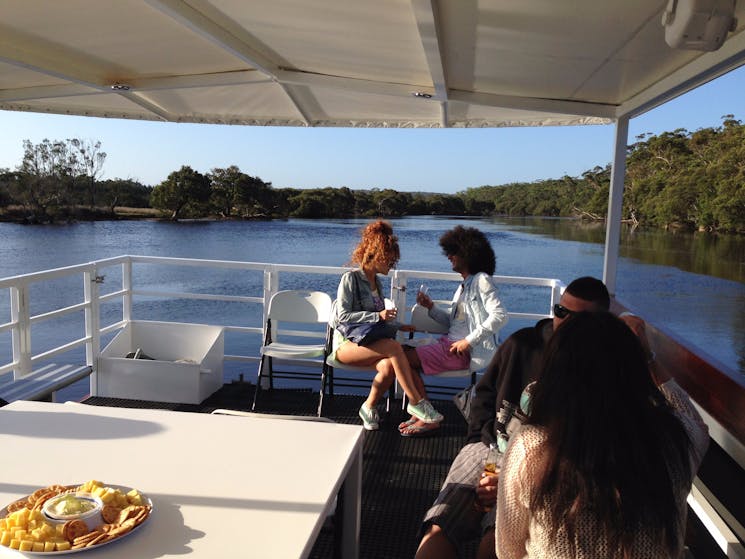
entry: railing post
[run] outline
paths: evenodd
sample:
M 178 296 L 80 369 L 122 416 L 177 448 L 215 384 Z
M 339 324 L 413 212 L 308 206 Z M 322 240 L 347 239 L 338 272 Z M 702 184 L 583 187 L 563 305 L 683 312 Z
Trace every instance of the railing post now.
M 554 304 L 559 303 L 562 293 L 563 283 L 559 281 L 554 281 L 551 294 L 550 308 L 549 309 L 548 314 L 553 315 L 553 308 Z
M 100 314 L 99 291 L 99 283 L 103 281 L 103 277 L 99 278 L 97 267 L 94 265 L 91 270 L 84 272 L 85 330 L 85 335 L 88 340 L 86 343 L 86 364 L 92 367 L 95 371 L 97 367 L 97 360 L 100 354 Z M 89 390 L 92 396 L 97 394 L 97 388 L 95 375 L 89 376 Z
M 11 287 L 11 321 L 17 324 L 12 330 L 13 361 L 18 364 L 14 370 L 14 380 L 18 380 L 31 373 L 32 369 L 31 356 L 31 335 L 29 301 L 29 289 L 27 283 L 23 283 L 16 287 Z
M 406 295 L 407 287 L 407 278 L 405 273 L 394 269 L 391 281 L 391 290 L 390 297 L 399 311 L 399 315 L 398 320 L 402 322 L 406 322 L 405 312 L 407 304 L 407 299 Z
M 126 322 L 130 321 L 132 317 L 132 263 L 131 258 L 128 257 L 126 261 L 122 263 L 122 288 L 125 292 L 122 301 L 122 320 Z
M 272 266 L 267 266 L 264 271 L 263 307 L 262 312 L 262 328 L 265 328 L 268 318 L 268 314 L 269 304 L 272 297 L 279 289 L 279 272 Z M 267 389 L 269 388 L 269 376 L 262 377 L 261 384 L 262 388 Z M 266 332 L 263 332 L 260 345 L 263 345 Z

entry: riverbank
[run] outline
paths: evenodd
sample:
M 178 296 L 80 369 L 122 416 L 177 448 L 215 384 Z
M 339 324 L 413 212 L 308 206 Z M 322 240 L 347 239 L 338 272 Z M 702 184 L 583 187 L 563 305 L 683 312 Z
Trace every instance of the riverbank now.
M 38 213 L 21 206 L 8 206 L 0 209 L 0 222 L 24 224 L 43 224 L 66 223 L 82 221 L 97 221 L 131 219 L 157 219 L 164 218 L 165 214 L 160 210 L 152 208 L 142 208 L 119 206 L 113 208 L 98 207 L 92 208 L 84 206 L 78 206 L 71 208 L 60 208 L 44 213 Z

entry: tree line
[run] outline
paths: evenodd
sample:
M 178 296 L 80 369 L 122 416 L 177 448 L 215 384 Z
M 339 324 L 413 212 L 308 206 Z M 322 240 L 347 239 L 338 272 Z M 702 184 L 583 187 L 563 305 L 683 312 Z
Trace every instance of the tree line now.
M 731 115 L 725 115 L 721 126 L 700 129 L 694 132 L 680 129 L 655 135 L 647 133 L 639 136 L 627 148 L 626 170 L 622 216 L 627 222 L 668 228 L 676 227 L 709 231 L 745 233 L 745 126 Z M 587 170 L 579 177 L 568 176 L 526 183 L 471 188 L 462 193 L 461 197 L 492 205 L 491 214 L 514 216 L 570 216 L 598 219 L 606 218 L 611 172 L 610 164 Z
M 161 183 L 152 187 L 127 179 L 99 180 L 106 157 L 98 141 L 71 139 L 62 141 L 44 140 L 37 145 L 25 140 L 23 160 L 15 171 L 0 169 L 0 207 L 7 219 L 22 217 L 25 221 L 44 222 L 62 219 L 115 216 L 117 207 L 151 208 L 167 219 L 205 218 L 246 219 L 286 217 L 323 218 L 422 215 L 486 215 L 579 217 L 601 221 L 606 216 L 611 172 L 610 165 L 594 167 L 578 176 L 473 188 L 453 194 L 399 192 L 389 188 L 362 190 L 329 187 L 309 189 L 273 188 L 271 183 L 245 173 L 236 166 L 217 168 L 203 174 L 186 165 L 173 172 Z M 628 146 L 623 218 L 636 224 L 727 232 L 745 232 L 745 125 L 726 114 L 722 125 L 690 132 L 680 129 L 658 135 L 643 134 Z

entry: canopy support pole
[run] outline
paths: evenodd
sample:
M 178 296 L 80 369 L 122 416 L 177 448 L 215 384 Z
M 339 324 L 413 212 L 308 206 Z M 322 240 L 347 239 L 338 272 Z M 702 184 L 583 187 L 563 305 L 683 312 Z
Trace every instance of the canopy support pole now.
M 606 225 L 606 235 L 603 270 L 603 279 L 611 295 L 615 295 L 616 287 L 617 264 L 619 253 L 624 184 L 628 135 L 629 116 L 620 116 L 616 123 L 615 141 Z

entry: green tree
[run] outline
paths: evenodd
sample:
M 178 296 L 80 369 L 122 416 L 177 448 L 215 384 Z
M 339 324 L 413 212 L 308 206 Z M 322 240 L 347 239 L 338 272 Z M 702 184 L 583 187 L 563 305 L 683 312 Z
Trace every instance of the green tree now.
M 151 203 L 153 207 L 166 211 L 170 211 L 172 220 L 177 220 L 185 215 L 193 217 L 204 215 L 211 192 L 209 178 L 187 166 L 182 166 L 180 170 L 169 173 L 168 178 L 154 188 L 151 197 Z
M 97 141 L 76 139 L 67 139 L 68 146 L 70 167 L 73 178 L 82 180 L 87 192 L 87 202 L 92 210 L 95 206 L 98 180 L 108 153 L 101 151 L 101 142 Z
M 119 206 L 141 208 L 150 207 L 150 199 L 153 188 L 136 181 L 129 179 L 111 179 L 103 181 L 98 184 L 100 203 L 106 205 L 109 209 L 110 213 L 114 214 L 114 207 Z
M 24 152 L 18 175 L 18 180 L 14 185 L 13 197 L 18 202 L 34 213 L 33 221 L 47 221 L 60 215 L 61 207 L 70 203 L 72 176 L 68 145 L 62 141 L 52 141 L 45 139 L 37 145 L 28 140 L 23 141 Z

